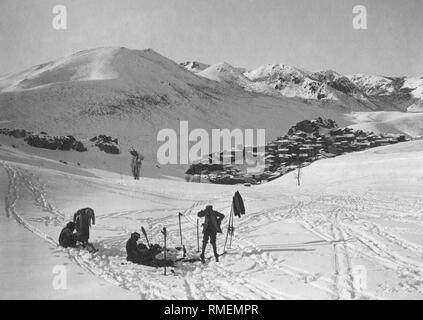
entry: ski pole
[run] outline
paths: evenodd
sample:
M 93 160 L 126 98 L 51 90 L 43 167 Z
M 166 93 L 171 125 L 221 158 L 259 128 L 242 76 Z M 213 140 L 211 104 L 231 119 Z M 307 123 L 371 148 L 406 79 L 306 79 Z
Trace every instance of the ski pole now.
M 197 249 L 198 247 L 197 252 L 200 252 L 199 235 L 199 221 L 197 218 Z
M 145 227 L 141 227 L 141 230 L 146 239 L 149 249 L 150 247 L 150 245 L 147 234 L 144 228 Z
M 179 227 L 180 235 L 181 247 L 183 247 L 183 241 L 182 234 L 181 219 L 182 213 L 180 213 L 178 214 L 179 222 Z
M 163 228 L 162 232 L 164 236 L 164 275 L 166 275 L 166 264 L 167 266 L 166 253 L 167 249 L 166 248 L 166 242 L 167 232 L 166 227 L 163 227 Z
M 234 233 L 233 220 L 232 218 L 232 224 L 230 232 L 230 238 L 229 249 L 231 249 L 232 243 L 232 238 Z

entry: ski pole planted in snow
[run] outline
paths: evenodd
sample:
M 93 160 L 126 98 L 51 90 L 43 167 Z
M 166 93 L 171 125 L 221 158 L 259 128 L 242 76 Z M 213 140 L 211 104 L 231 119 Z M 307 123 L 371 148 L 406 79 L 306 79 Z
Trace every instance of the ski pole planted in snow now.
M 182 232 L 181 223 L 181 219 L 182 213 L 179 213 L 178 215 L 179 221 L 179 225 L 180 237 L 181 247 L 183 247 L 183 243 Z
M 144 228 L 145 227 L 141 227 L 141 230 L 146 239 L 149 249 L 150 247 L 150 245 L 147 234 Z
M 167 232 L 166 227 L 163 227 L 162 234 L 163 232 L 164 238 L 164 275 L 166 275 L 166 266 L 167 262 L 166 257 L 166 253 L 167 249 L 166 248 L 166 244 Z
M 197 251 L 200 252 L 199 237 L 199 221 L 197 218 Z

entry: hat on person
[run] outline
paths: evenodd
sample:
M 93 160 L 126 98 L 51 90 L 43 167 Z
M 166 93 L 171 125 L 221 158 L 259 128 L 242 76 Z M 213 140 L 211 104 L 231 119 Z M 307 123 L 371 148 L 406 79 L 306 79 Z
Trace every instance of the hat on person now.
M 131 234 L 131 237 L 136 237 L 140 238 L 140 234 L 137 232 L 135 232 Z
M 75 229 L 76 228 L 76 224 L 73 222 L 68 222 L 66 226 L 67 228 L 71 229 Z

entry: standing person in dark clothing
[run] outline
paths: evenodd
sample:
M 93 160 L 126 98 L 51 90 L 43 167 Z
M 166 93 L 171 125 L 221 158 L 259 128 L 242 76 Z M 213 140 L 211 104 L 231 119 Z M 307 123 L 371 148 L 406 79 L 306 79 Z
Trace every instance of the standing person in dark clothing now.
M 78 241 L 82 242 L 83 247 L 87 247 L 90 234 L 91 221 L 95 226 L 95 217 L 94 210 L 90 208 L 85 208 L 77 211 L 74 215 L 73 222 L 75 223 L 77 232 L 78 234 Z
M 203 211 L 198 212 L 198 217 L 205 217 L 205 221 L 203 225 L 203 240 L 201 258 L 201 260 L 204 264 L 205 260 L 205 250 L 209 239 L 212 246 L 216 262 L 218 262 L 218 255 L 216 245 L 216 239 L 217 233 L 222 233 L 221 226 L 220 228 L 221 222 L 225 216 L 221 213 L 214 211 L 212 206 L 208 205 Z
M 68 247 L 75 248 L 76 246 L 77 239 L 77 235 L 78 234 L 74 233 L 75 229 L 75 223 L 71 222 L 68 222 L 67 224 L 62 230 L 59 237 L 59 243 L 61 247 L 68 248 Z

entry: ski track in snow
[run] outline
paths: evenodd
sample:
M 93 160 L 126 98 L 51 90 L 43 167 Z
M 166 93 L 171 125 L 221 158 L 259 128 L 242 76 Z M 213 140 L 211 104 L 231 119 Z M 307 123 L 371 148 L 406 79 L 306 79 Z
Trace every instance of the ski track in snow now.
M 138 293 L 141 299 L 300 299 L 304 297 L 295 293 L 287 292 L 260 279 L 257 275 L 270 271 L 278 272 L 322 293 L 323 297 L 335 299 L 358 299 L 379 298 L 374 292 L 361 291 L 358 287 L 354 267 L 358 258 L 377 264 L 396 273 L 404 281 L 402 286 L 405 291 L 423 292 L 423 263 L 417 259 L 423 252 L 423 247 L 398 235 L 393 227 L 384 227 L 371 220 L 381 212 L 392 209 L 392 204 L 374 194 L 358 194 L 334 195 L 326 194 L 315 197 L 308 195 L 289 195 L 284 204 L 250 213 L 238 221 L 232 249 L 228 251 L 228 256 L 238 253 L 240 258 L 249 258 L 253 264 L 238 273 L 230 269 L 230 259 L 223 255 L 220 263 L 210 262 L 204 266 L 200 263 L 180 264 L 175 268 L 172 278 L 162 276 L 163 270 L 127 263 L 124 254 L 108 249 L 115 247 L 122 249 L 127 239 L 128 232 L 124 227 L 109 225 L 115 218 L 150 212 L 170 212 L 162 218 L 146 218 L 142 221 L 154 238 L 158 237 L 164 224 L 177 239 L 178 222 L 173 213 L 181 211 L 184 231 L 183 240 L 190 252 L 196 251 L 196 213 L 208 203 L 211 199 L 197 200 L 187 198 L 182 200 L 193 202 L 191 206 L 186 208 L 134 210 L 113 212 L 97 217 L 99 222 L 108 218 L 108 224 L 100 224 L 96 227 L 123 233 L 98 242 L 99 252 L 93 254 L 84 250 L 66 249 L 68 256 L 84 269 L 113 284 Z M 255 226 L 265 223 L 276 223 L 287 220 L 295 222 L 333 248 L 333 260 L 334 274 L 330 277 L 295 266 L 273 257 L 252 240 L 242 235 L 254 230 Z M 62 226 L 67 217 L 47 200 L 47 186 L 34 174 L 3 160 L 1 163 L 9 176 L 9 187 L 5 199 L 7 216 L 12 217 L 25 228 L 57 247 L 57 241 L 42 228 L 35 226 L 34 223 L 50 226 Z M 416 213 L 422 205 L 421 199 L 405 199 L 397 206 L 402 209 L 393 219 L 423 227 L 423 222 Z M 18 201 L 29 194 L 35 207 L 48 214 L 38 219 L 28 219 L 16 209 Z M 156 202 L 160 202 L 160 198 L 179 199 L 177 195 L 149 192 Z M 216 199 L 212 201 L 216 207 L 225 209 L 229 207 L 226 199 Z M 120 187 L 113 189 L 106 186 L 108 192 L 117 192 L 128 196 L 127 189 Z M 179 285 L 179 290 L 173 291 L 169 289 L 169 279 Z M 223 248 L 224 235 L 218 238 L 218 248 Z M 266 201 L 265 195 L 259 195 L 260 201 Z M 100 183 L 91 183 L 96 188 L 101 188 Z M 138 197 L 133 191 L 128 197 Z

